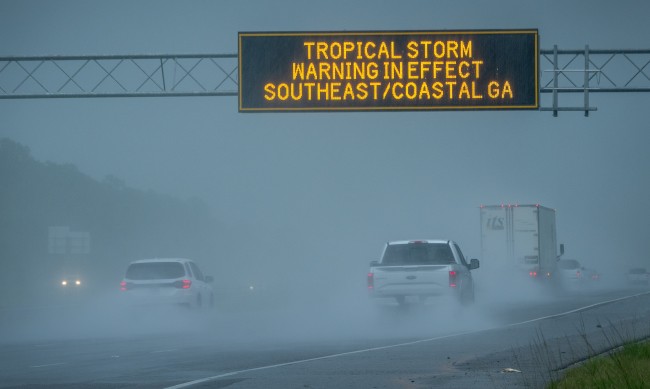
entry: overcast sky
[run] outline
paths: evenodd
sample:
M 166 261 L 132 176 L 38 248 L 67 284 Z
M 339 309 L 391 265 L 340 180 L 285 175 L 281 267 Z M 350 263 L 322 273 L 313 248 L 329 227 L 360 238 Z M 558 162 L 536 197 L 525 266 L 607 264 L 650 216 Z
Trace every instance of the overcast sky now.
M 459 241 L 469 257 L 480 257 L 479 208 L 480 204 L 539 203 L 557 209 L 558 241 L 567 243 L 567 256 L 595 263 L 649 263 L 650 189 L 649 117 L 650 94 L 593 95 L 590 102 L 599 109 L 586 119 L 582 113 L 562 113 L 555 119 L 549 112 L 414 112 L 238 114 L 236 97 L 13 100 L 0 100 L 0 135 L 27 145 L 36 159 L 72 164 L 98 180 L 109 174 L 122 178 L 130 187 L 207 201 L 224 228 L 224 244 L 234 256 L 236 240 L 241 261 L 290 255 L 306 269 L 355 263 L 355 271 L 376 257 L 386 239 L 447 238 Z M 595 49 L 650 48 L 650 2 L 643 1 L 244 1 L 0 1 L 0 55 L 43 55 L 237 53 L 237 31 L 409 30 L 538 28 L 541 48 L 582 49 L 586 44 Z

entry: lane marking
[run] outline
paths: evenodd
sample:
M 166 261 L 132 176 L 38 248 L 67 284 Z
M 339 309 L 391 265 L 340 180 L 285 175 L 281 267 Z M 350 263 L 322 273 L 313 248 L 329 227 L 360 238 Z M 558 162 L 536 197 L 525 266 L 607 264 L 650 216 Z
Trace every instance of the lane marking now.
M 643 292 L 635 295 L 627 296 L 622 297 L 593 304 L 583 307 L 575 309 L 565 312 L 546 316 L 529 320 L 524 321 L 505 325 L 505 327 L 517 326 L 518 325 L 526 324 L 537 321 L 564 316 L 575 313 L 587 310 L 596 307 L 612 303 L 623 300 L 642 296 L 650 294 L 650 292 Z
M 150 353 L 154 354 L 155 353 L 163 353 L 177 351 L 177 349 L 164 349 L 166 350 L 161 350 L 151 351 Z
M 483 331 L 482 329 L 477 331 L 469 331 L 442 336 L 428 339 L 424 339 L 398 344 L 390 345 L 358 350 L 323 356 L 277 364 L 235 371 L 184 383 L 165 388 L 166 389 L 178 389 L 187 387 L 230 376 L 250 372 L 298 364 L 315 361 L 362 353 L 399 347 L 417 344 L 454 337 Z
M 593 304 L 561 313 L 542 317 L 516 323 L 508 324 L 503 326 L 463 332 L 431 338 L 391 345 L 369 348 L 318 357 L 259 367 L 240 370 L 221 374 L 191 381 L 164 388 L 165 389 L 180 389 L 231 376 L 246 373 L 299 364 L 357 354 L 406 346 L 446 339 L 460 336 L 488 331 L 496 329 L 510 327 L 567 315 L 600 306 L 623 300 L 642 296 L 650 294 L 650 292 L 645 292 L 623 297 Z
M 30 366 L 30 368 L 37 368 L 53 366 L 64 365 L 68 363 L 63 362 L 65 363 L 56 363 L 40 365 Z

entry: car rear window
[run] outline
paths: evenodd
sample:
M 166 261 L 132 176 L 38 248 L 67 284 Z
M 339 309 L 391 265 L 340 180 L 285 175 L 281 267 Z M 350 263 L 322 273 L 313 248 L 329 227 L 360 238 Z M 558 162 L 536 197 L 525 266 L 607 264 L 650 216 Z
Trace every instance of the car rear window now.
M 147 263 L 134 263 L 129 266 L 126 273 L 126 278 L 133 280 L 171 279 L 183 277 L 185 274 L 184 266 L 178 262 L 149 262 Z
M 443 265 L 456 263 L 453 254 L 449 245 L 445 243 L 410 243 L 408 244 L 398 244 L 388 245 L 384 253 L 382 261 L 382 265 Z

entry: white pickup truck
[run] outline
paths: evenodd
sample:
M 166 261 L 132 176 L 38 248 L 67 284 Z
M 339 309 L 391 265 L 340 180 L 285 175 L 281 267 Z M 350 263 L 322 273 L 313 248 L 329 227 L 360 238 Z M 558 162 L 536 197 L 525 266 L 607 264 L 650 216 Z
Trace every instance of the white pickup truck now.
M 452 296 L 458 299 L 461 303 L 466 304 L 473 302 L 474 298 L 474 288 L 471 270 L 479 268 L 479 260 L 473 259 L 467 262 L 459 247 L 455 242 L 447 240 L 416 240 L 412 241 L 398 241 L 388 242 L 385 247 L 380 261 L 371 261 L 367 278 L 368 288 L 371 297 L 393 298 L 401 305 L 405 304 L 407 296 L 416 296 L 422 301 L 429 297 L 438 296 Z

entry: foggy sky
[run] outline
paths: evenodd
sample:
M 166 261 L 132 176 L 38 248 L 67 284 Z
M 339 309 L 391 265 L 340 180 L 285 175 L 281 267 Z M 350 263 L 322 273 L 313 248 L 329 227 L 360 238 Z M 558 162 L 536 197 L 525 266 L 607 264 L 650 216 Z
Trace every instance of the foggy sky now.
M 480 257 L 479 209 L 480 204 L 539 203 L 557 209 L 558 241 L 567 244 L 567 256 L 605 269 L 613 263 L 628 265 L 649 264 L 650 167 L 648 111 L 650 94 L 591 95 L 591 103 L 599 109 L 586 119 L 581 113 L 561 113 L 557 119 L 548 112 L 414 112 L 239 114 L 235 97 L 0 100 L 0 134 L 28 146 L 36 159 L 72 164 L 98 180 L 109 174 L 123 179 L 130 186 L 186 198 L 198 197 L 209 203 L 221 225 L 225 262 L 237 262 L 255 274 L 278 263 L 302 272 L 337 273 L 349 266 L 351 277 L 363 278 L 368 261 L 376 259 L 385 240 L 447 237 L 460 243 L 468 257 Z M 0 1 L 0 55 L 64 55 L 178 53 L 236 53 L 237 31 L 404 30 L 539 28 L 541 48 L 581 49 L 650 48 L 649 3 L 642 1 L 473 1 L 335 1 L 319 2 L 291 1 L 142 1 L 138 2 L 60 1 Z M 206 266 L 214 272 L 228 268 L 215 263 Z

